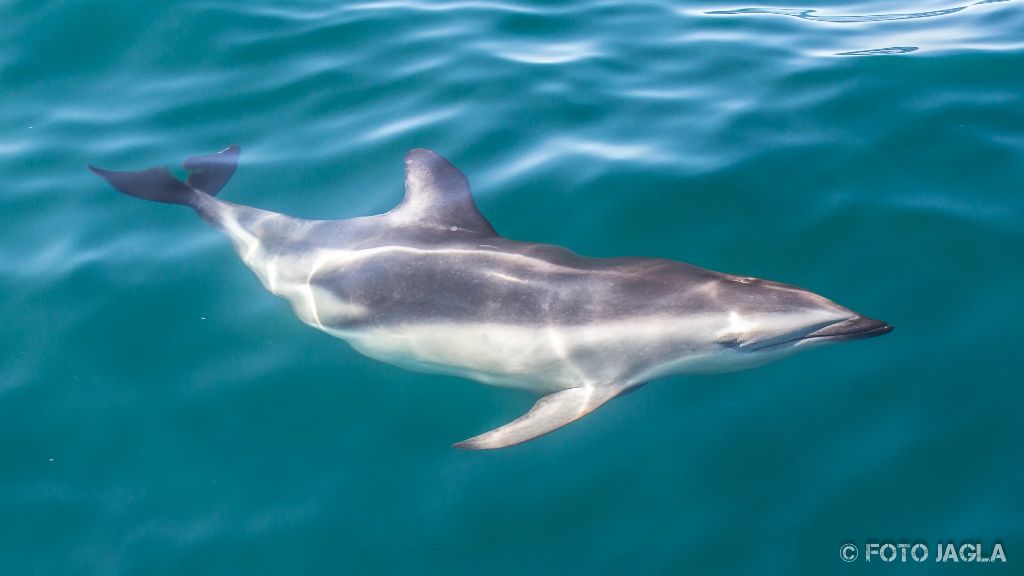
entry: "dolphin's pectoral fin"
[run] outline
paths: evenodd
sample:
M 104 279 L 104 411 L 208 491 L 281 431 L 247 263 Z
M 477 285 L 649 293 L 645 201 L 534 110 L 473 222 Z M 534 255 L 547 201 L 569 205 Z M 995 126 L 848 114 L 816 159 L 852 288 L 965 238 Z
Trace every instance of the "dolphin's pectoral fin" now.
M 454 447 L 465 449 L 494 449 L 507 447 L 530 440 L 553 431 L 586 415 L 620 393 L 623 389 L 606 387 L 578 387 L 564 390 L 546 395 L 538 400 L 528 413 L 501 427 L 455 444 Z
M 405 156 L 405 195 L 403 201 L 394 209 L 388 213 L 392 218 L 402 223 L 426 224 L 454 232 L 466 232 L 492 237 L 498 235 L 485 217 L 480 213 L 472 197 L 469 183 L 465 175 L 440 155 L 425 149 L 414 149 Z

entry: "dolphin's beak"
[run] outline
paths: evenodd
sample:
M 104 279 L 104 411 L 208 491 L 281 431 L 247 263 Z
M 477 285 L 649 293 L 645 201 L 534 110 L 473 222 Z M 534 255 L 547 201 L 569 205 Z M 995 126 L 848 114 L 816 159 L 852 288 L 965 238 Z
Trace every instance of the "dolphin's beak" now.
M 863 316 L 857 315 L 850 319 L 830 325 L 804 336 L 801 340 L 816 340 L 841 341 L 867 338 L 881 335 L 892 331 L 893 327 L 888 323 Z

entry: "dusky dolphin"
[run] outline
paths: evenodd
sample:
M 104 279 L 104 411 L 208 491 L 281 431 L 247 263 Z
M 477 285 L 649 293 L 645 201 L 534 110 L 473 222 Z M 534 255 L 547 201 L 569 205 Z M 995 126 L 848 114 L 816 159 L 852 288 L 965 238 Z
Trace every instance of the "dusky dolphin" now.
M 668 259 L 583 257 L 559 246 L 516 241 L 501 237 L 475 206 L 467 178 L 442 156 L 425 149 L 414 149 L 405 156 L 405 198 L 386 214 L 341 220 L 306 220 L 227 202 L 216 197 L 235 171 L 240 149 L 233 145 L 219 153 L 191 158 L 183 162 L 188 175 L 184 183 L 161 166 L 131 173 L 89 168 L 123 193 L 153 201 L 186 205 L 230 238 L 239 255 L 270 292 L 286 299 L 303 322 L 344 340 L 365 356 L 409 369 L 460 376 L 492 385 L 519 388 L 543 395 L 527 413 L 510 423 L 454 445 L 470 449 L 499 449 L 533 439 L 583 417 L 606 402 L 649 381 L 672 374 L 721 372 L 749 368 L 814 345 L 882 335 L 893 328 L 887 323 L 865 317 L 810 291 L 777 282 L 716 272 Z

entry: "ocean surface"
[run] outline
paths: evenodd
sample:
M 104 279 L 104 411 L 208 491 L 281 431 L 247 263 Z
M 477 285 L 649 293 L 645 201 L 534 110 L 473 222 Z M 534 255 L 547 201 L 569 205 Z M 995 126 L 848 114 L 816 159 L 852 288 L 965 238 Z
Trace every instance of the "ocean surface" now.
M 929 0 L 775 4 L 667 1 L 550 3 L 496 0 L 323 2 L 135 1 L 57 2 L 10 0 L 0 4 L 0 569 L 3 575 L 392 574 L 1024 574 L 1024 126 L 1024 2 Z M 469 175 L 480 208 L 507 238 L 561 244 L 585 255 L 663 257 L 804 286 L 896 327 L 888 336 L 810 351 L 759 369 L 723 375 L 663 378 L 538 441 L 496 452 L 464 452 L 450 444 L 515 419 L 535 400 L 529 394 L 385 366 L 304 325 L 241 264 L 226 239 L 183 208 L 138 201 L 118 194 L 84 167 L 140 169 L 222 149 L 240 144 L 243 162 L 222 195 L 228 200 L 305 217 L 344 218 L 388 211 L 402 196 L 403 153 L 418 146 L 438 150 Z M 980 542 L 985 558 L 1000 544 L 1007 562 L 936 562 L 936 545 Z M 886 561 L 866 554 L 871 543 L 926 543 L 928 561 Z M 845 563 L 839 549 L 856 545 L 859 558 Z

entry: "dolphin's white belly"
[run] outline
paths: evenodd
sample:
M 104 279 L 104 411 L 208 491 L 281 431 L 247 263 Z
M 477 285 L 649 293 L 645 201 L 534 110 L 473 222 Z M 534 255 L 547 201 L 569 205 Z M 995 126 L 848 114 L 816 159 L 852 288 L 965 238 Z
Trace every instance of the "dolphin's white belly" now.
M 370 357 L 409 369 L 457 375 L 494 385 L 519 388 L 544 393 L 587 385 L 631 385 L 639 373 L 657 371 L 664 358 L 650 352 L 655 344 L 673 340 L 684 348 L 689 335 L 675 322 L 650 318 L 642 320 L 570 326 L 537 326 L 491 323 L 467 323 L 449 322 L 381 327 L 349 332 L 325 330 L 347 341 L 360 352 Z M 673 364 L 678 364 L 680 349 L 674 347 Z M 693 360 L 699 360 L 702 351 L 694 350 Z
M 539 393 L 548 393 L 584 384 L 564 351 L 559 348 L 558 339 L 537 329 L 501 324 L 446 324 L 416 324 L 383 327 L 347 332 L 326 330 L 350 343 L 356 350 L 367 356 L 408 369 L 460 376 L 493 385 L 523 389 Z

